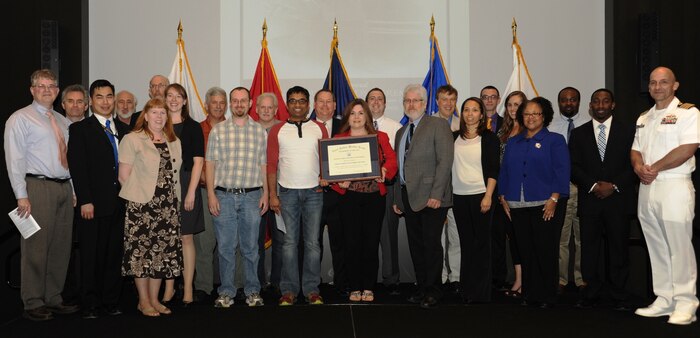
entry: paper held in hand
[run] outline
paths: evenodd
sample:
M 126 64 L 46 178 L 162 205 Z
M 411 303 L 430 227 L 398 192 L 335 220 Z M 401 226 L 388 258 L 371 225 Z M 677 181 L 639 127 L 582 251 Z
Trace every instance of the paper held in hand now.
M 41 229 L 31 214 L 26 218 L 20 217 L 18 213 L 18 209 L 16 208 L 7 214 L 11 219 L 25 240 L 31 236 Z

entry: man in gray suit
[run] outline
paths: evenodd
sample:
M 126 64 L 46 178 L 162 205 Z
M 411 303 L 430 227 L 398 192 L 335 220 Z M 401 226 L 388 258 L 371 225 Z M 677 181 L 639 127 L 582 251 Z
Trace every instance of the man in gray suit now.
M 404 112 L 410 121 L 396 133 L 395 145 L 398 157 L 400 182 L 394 185 L 395 193 L 394 209 L 397 214 L 404 213 L 409 247 L 419 290 L 408 299 L 411 303 L 419 303 L 422 308 L 431 308 L 436 306 L 441 294 L 440 290 L 443 254 L 440 238 L 448 208 L 452 206 L 451 170 L 453 159 L 453 139 L 449 126 L 440 118 L 425 115 L 427 100 L 427 91 L 419 84 L 410 84 L 404 90 L 403 98 Z

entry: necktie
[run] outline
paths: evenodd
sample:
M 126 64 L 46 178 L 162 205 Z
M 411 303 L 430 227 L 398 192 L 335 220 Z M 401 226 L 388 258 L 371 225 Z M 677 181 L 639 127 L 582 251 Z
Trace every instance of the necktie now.
M 111 129 L 111 122 L 110 120 L 106 120 L 106 124 L 105 131 L 112 147 L 115 164 L 115 168 L 118 173 L 118 154 L 116 141 L 115 136 L 112 132 Z
M 401 168 L 403 176 L 402 179 L 406 180 L 405 179 L 405 156 L 409 149 L 410 144 L 413 134 L 415 126 L 412 122 L 409 128 L 409 132 L 405 142 L 404 155 L 403 167 Z
M 376 120 L 374 121 L 373 122 L 373 126 L 375 130 L 379 130 L 378 126 L 378 122 Z
M 492 119 L 491 117 L 487 117 L 487 125 L 489 130 L 493 131 L 492 124 Z
M 65 140 L 63 133 L 60 129 L 56 120 L 51 111 L 47 111 L 47 115 L 50 121 L 55 137 L 59 150 L 59 160 L 63 168 L 68 169 L 67 156 L 67 148 Z
M 606 144 L 605 130 L 606 126 L 604 124 L 600 124 L 599 127 L 600 130 L 597 137 L 597 141 L 598 149 L 601 160 L 602 162 L 604 159 Z
M 574 128 L 573 118 L 568 118 L 568 123 L 567 138 L 567 142 L 570 137 L 571 133 Z

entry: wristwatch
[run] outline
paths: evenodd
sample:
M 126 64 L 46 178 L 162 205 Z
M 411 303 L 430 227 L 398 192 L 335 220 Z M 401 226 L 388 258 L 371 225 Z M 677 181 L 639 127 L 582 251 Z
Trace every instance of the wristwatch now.
M 556 203 L 558 203 L 558 199 L 553 197 L 550 197 L 550 199 Z

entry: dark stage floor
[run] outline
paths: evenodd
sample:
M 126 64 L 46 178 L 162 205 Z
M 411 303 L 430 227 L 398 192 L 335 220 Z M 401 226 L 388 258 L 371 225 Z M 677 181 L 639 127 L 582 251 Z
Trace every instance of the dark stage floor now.
M 217 309 L 213 307 L 213 300 L 184 309 L 173 304 L 173 315 L 156 318 L 146 318 L 136 311 L 136 298 L 131 284 L 125 287 L 122 305 L 125 313 L 119 316 L 85 320 L 78 314 L 58 317 L 48 322 L 36 323 L 21 318 L 21 309 L 11 318 L 5 318 L 0 326 L 0 337 L 305 337 L 406 337 L 552 337 L 563 338 L 586 337 L 600 338 L 609 337 L 659 337 L 663 338 L 700 337 L 700 324 L 681 327 L 665 323 L 667 317 L 651 319 L 638 317 L 631 312 L 616 311 L 604 304 L 592 309 L 578 309 L 573 306 L 577 298 L 575 290 L 567 290 L 557 305 L 550 310 L 521 306 L 518 300 L 494 293 L 494 303 L 468 306 L 461 304 L 457 296 L 448 293 L 437 308 L 426 310 L 405 302 L 412 285 L 402 285 L 402 296 L 388 296 L 380 288 L 377 292 L 377 301 L 373 304 L 350 305 L 329 286 L 324 285 L 321 290 L 327 304 L 320 306 L 301 304 L 289 307 L 278 307 L 274 295 L 265 295 L 266 306 L 249 309 L 242 300 L 229 309 Z

